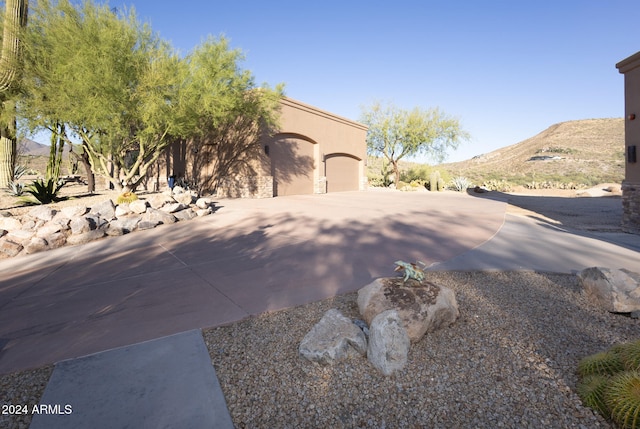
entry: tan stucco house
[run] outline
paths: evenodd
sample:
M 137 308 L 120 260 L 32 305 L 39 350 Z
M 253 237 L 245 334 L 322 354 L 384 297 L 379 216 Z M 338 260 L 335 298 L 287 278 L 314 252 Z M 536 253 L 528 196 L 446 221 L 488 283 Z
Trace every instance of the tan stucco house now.
M 622 184 L 622 193 L 623 215 L 622 226 L 624 231 L 640 234 L 640 162 L 638 158 L 640 150 L 640 52 L 637 53 L 619 62 L 616 67 L 624 76 L 625 110 L 625 178 Z
M 261 153 L 252 159 L 252 173 L 231 173 L 222 179 L 215 190 L 219 197 L 242 197 L 265 198 L 279 196 L 361 190 L 366 189 L 366 140 L 367 126 L 286 97 L 281 100 L 279 129 L 270 136 L 261 137 Z M 207 175 L 208 161 L 203 162 L 203 154 L 190 150 L 186 142 L 177 142 L 167 153 L 166 169 L 169 174 L 183 175 L 188 178 L 195 164 L 199 174 Z

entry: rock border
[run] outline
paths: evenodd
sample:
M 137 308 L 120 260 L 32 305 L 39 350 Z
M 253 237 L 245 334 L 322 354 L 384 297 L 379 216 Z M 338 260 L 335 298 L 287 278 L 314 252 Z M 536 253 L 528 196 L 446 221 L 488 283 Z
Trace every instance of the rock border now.
M 173 191 L 150 195 L 148 198 L 141 198 L 130 203 L 116 204 L 109 199 L 89 207 L 85 205 L 68 206 L 60 209 L 52 208 L 46 205 L 35 206 L 25 214 L 13 216 L 10 211 L 0 211 L 0 259 L 42 252 L 68 245 L 84 244 L 108 236 L 119 236 L 137 231 L 155 228 L 159 225 L 164 225 L 208 215 L 214 212 L 214 203 L 211 197 L 199 197 L 194 191 Z

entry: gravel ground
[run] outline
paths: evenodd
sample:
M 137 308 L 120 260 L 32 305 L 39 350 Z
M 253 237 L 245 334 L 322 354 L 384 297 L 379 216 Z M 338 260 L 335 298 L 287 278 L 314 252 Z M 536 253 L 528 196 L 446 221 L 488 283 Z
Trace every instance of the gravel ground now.
M 430 334 L 412 346 L 406 369 L 389 377 L 382 376 L 365 358 L 354 358 L 331 367 L 323 367 L 300 358 L 297 349 L 303 337 L 328 309 L 337 308 L 349 317 L 359 318 L 355 293 L 307 305 L 251 318 L 229 326 L 205 330 L 204 336 L 236 428 L 386 428 L 499 428 L 547 427 L 562 428 L 596 428 L 613 426 L 584 406 L 575 393 L 577 362 L 583 357 L 640 337 L 640 321 L 600 310 L 589 303 L 582 294 L 576 277 L 572 275 L 514 272 L 428 273 L 430 280 L 455 290 L 460 309 L 460 318 L 453 326 Z

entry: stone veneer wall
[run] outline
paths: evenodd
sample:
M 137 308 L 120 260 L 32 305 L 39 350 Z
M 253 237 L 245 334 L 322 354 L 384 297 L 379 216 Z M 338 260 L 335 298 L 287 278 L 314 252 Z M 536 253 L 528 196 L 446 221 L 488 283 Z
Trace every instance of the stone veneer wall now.
M 317 194 L 323 194 L 327 193 L 327 178 L 324 176 L 322 177 L 314 183 L 314 193 Z
M 217 197 L 240 198 L 273 198 L 273 176 L 242 176 L 240 177 L 228 177 L 221 180 L 217 190 Z
M 623 212 L 622 229 L 626 232 L 640 234 L 640 183 L 633 183 L 625 181 L 622 184 L 622 190 L 623 194 L 622 198 Z

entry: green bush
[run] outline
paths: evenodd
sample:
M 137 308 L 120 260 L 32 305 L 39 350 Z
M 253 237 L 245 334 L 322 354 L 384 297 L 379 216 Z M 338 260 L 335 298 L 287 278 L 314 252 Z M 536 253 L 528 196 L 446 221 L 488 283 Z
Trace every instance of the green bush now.
M 425 164 L 412 167 L 405 171 L 400 171 L 400 180 L 404 182 L 421 181 L 424 183 L 428 181 L 432 171 L 432 167 Z

